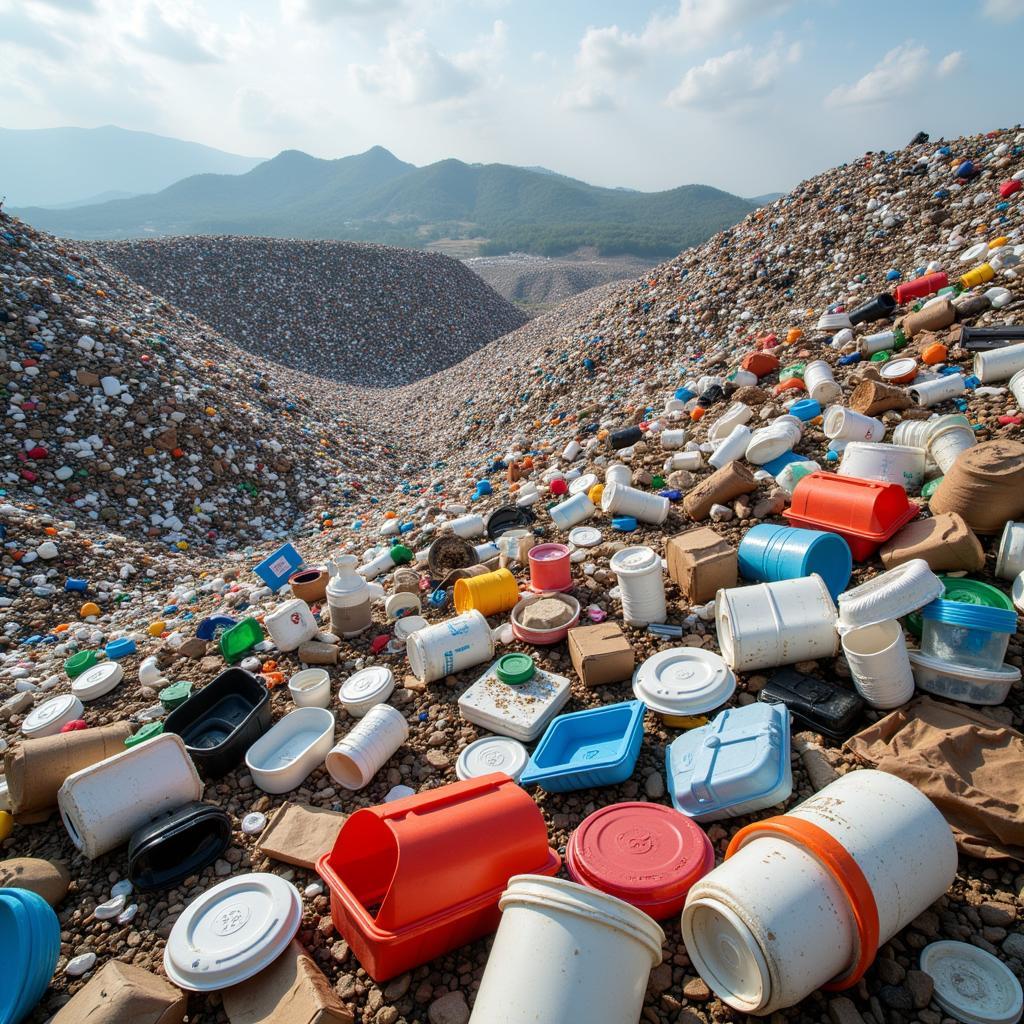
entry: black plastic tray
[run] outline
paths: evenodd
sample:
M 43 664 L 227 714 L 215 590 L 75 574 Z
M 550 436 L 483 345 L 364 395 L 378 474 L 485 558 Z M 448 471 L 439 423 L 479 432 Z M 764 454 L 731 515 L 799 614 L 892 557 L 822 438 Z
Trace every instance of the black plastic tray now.
M 128 851 L 128 878 L 140 892 L 172 888 L 189 876 L 197 873 L 220 856 L 230 843 L 232 832 L 231 818 L 218 806 L 195 801 L 187 804 L 147 824 L 135 832 L 131 838 Z

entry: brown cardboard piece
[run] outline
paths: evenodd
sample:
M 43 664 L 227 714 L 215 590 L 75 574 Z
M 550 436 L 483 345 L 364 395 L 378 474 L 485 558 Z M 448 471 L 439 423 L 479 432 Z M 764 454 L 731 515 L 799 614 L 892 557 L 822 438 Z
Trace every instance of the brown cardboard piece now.
M 258 849 L 268 857 L 287 863 L 313 870 L 319 857 L 333 848 L 338 833 L 347 816 L 341 812 L 299 804 L 287 803 L 278 809 L 259 838 Z
M 717 503 L 723 504 L 741 495 L 757 491 L 758 485 L 752 469 L 737 461 L 733 461 L 702 480 L 692 488 L 683 500 L 684 510 L 691 519 L 697 521 L 707 518 L 712 506 Z
M 284 953 L 267 968 L 244 983 L 225 989 L 222 993 L 224 1010 L 231 1024 L 353 1024 L 353 1014 L 340 1000 L 321 971 L 299 943 L 294 939 Z
M 913 559 L 924 559 L 933 572 L 950 571 L 978 572 L 984 568 L 985 556 L 981 543 L 959 514 L 951 511 L 909 523 L 881 547 L 879 554 L 884 567 L 890 569 Z
M 141 968 L 110 959 L 97 971 L 93 978 L 66 1003 L 51 1020 L 50 1024 L 170 1024 L 182 1024 L 187 1005 L 186 995 L 166 980 Z
M 635 654 L 623 632 L 614 622 L 574 628 L 568 631 L 568 647 L 574 669 L 586 686 L 591 687 L 625 680 L 631 677 L 635 666 Z
M 736 550 L 710 527 L 697 527 L 669 539 L 666 545 L 666 556 L 668 575 L 676 582 L 686 599 L 692 604 L 703 604 L 713 599 L 719 589 L 736 586 L 738 570 L 738 558 Z

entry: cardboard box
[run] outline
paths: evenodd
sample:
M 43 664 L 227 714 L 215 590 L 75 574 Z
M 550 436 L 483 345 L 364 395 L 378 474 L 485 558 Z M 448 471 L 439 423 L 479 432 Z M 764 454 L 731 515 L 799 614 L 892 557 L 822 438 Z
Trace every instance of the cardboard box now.
M 666 545 L 666 555 L 668 574 L 678 585 L 687 601 L 694 605 L 707 603 L 714 598 L 718 589 L 736 586 L 738 571 L 737 551 L 710 527 L 697 527 L 669 539 Z
M 568 647 L 574 669 L 586 686 L 591 687 L 625 680 L 631 678 L 635 665 L 635 654 L 624 634 L 616 623 L 607 623 L 575 628 L 568 631 Z
M 166 980 L 139 967 L 112 960 L 104 964 L 88 982 L 53 1017 L 50 1024 L 170 1024 L 182 1024 L 187 1005 L 186 995 Z

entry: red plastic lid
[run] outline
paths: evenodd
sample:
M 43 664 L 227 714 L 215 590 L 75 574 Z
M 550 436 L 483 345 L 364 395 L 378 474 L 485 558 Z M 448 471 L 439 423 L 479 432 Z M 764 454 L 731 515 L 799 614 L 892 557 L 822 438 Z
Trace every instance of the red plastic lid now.
M 678 901 L 680 906 L 689 888 L 714 867 L 714 852 L 711 842 L 696 822 L 668 806 L 643 802 L 628 802 L 607 806 L 588 816 L 571 836 L 566 852 L 568 869 L 577 881 L 615 896 L 641 908 Z
M 556 543 L 549 543 L 535 546 L 528 551 L 528 560 L 542 562 L 558 561 L 569 557 L 570 553 L 568 547 L 564 545 Z

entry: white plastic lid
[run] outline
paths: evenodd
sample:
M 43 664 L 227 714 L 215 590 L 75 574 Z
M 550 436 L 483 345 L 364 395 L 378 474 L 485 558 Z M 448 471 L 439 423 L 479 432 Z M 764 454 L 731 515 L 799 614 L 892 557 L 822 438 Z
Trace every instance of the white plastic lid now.
M 351 713 L 363 714 L 376 704 L 385 702 L 394 688 L 394 676 L 390 669 L 385 666 L 372 666 L 356 672 L 342 683 L 339 694 L 341 701 Z
M 693 647 L 679 647 L 662 651 L 644 661 L 633 676 L 633 692 L 649 709 L 662 714 L 691 716 L 705 713 L 721 706 L 730 698 L 736 688 L 736 678 L 721 656 L 711 651 Z
M 587 473 L 579 476 L 572 480 L 568 486 L 568 491 L 570 495 L 575 495 L 583 492 L 587 492 L 594 486 L 599 483 L 597 475 L 592 473 Z
M 165 948 L 164 965 L 168 977 L 181 988 L 191 991 L 214 991 L 245 981 L 267 967 L 282 953 L 298 930 L 302 916 L 301 898 L 294 886 L 275 875 L 267 873 L 251 873 L 225 880 L 198 897 L 189 905 L 174 924 Z
M 920 969 L 934 979 L 933 997 L 942 1009 L 966 1024 L 1016 1024 L 1024 1009 L 1024 996 L 1021 985 L 1008 967 L 992 954 L 970 944 L 953 941 L 939 941 L 925 947 L 920 954 Z
M 1024 571 L 1013 580 L 1011 593 L 1013 602 L 1019 611 L 1024 612 Z
M 71 693 L 83 701 L 87 701 L 99 698 L 112 691 L 121 681 L 124 675 L 124 670 L 118 662 L 102 662 L 91 667 L 76 677 L 71 684 Z
M 405 612 L 419 612 L 422 607 L 421 601 L 418 595 L 405 592 L 401 592 L 390 595 L 386 600 L 384 606 L 385 613 L 388 619 L 397 619 Z
M 397 639 L 404 641 L 408 639 L 413 633 L 428 626 L 428 622 L 422 615 L 408 615 L 401 618 L 396 621 L 394 629 L 394 634 Z
M 944 594 L 943 582 L 933 573 L 924 559 L 912 559 L 840 595 L 838 599 L 838 631 L 843 634 L 855 628 L 900 618 L 923 607 Z
M 517 783 L 529 760 L 529 753 L 523 745 L 513 738 L 501 736 L 486 736 L 468 745 L 459 756 L 456 766 L 457 777 L 462 781 L 497 772 L 504 772 Z
M 661 570 L 661 559 L 654 550 L 646 546 L 636 546 L 625 548 L 615 553 L 610 560 L 610 570 L 617 575 L 630 575 L 647 573 L 654 569 Z
M 595 527 L 588 527 L 584 526 L 575 528 L 569 532 L 568 539 L 570 543 L 578 547 L 593 547 L 600 543 L 602 538 L 601 531 Z
M 898 358 L 887 362 L 882 365 L 880 372 L 881 377 L 885 380 L 898 379 L 913 373 L 917 365 L 916 359 L 911 358 Z
M 968 262 L 975 261 L 989 252 L 987 243 L 980 242 L 971 246 L 962 252 L 959 257 L 959 262 Z
M 83 711 L 83 705 L 80 699 L 71 692 L 56 697 L 34 708 L 25 718 L 22 725 L 22 734 L 32 739 L 57 734 L 65 723 L 79 719 Z

